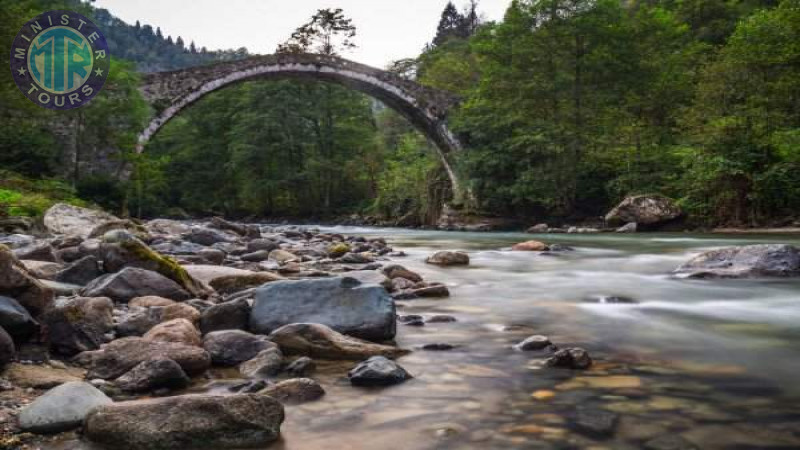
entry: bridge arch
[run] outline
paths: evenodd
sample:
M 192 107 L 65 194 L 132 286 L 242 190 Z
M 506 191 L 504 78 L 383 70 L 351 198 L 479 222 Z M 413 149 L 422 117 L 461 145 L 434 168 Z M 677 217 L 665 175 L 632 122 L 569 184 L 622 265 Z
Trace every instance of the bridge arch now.
M 140 90 L 146 100 L 157 112 L 139 136 L 137 151 L 141 153 L 149 140 L 155 136 L 162 127 L 186 108 L 207 94 L 236 83 L 258 79 L 305 78 L 341 84 L 376 98 L 402 115 L 433 142 L 451 181 L 455 202 L 459 202 L 462 195 L 462 186 L 453 167 L 452 156 L 461 150 L 461 145 L 447 127 L 447 114 L 458 101 L 457 97 L 449 93 L 423 86 L 392 73 L 334 56 L 311 54 L 274 54 L 168 72 L 144 74 Z

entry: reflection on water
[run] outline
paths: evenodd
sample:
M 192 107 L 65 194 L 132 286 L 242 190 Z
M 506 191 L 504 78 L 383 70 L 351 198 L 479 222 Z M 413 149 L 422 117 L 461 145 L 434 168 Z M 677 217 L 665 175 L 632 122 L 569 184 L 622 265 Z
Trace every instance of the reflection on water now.
M 528 235 L 516 233 L 459 233 L 366 228 L 337 227 L 325 229 L 342 233 L 386 236 L 392 245 L 409 253 L 396 261 L 420 273 L 428 280 L 446 282 L 452 293 L 449 299 L 403 301 L 399 305 L 400 314 L 449 314 L 458 318 L 456 323 L 430 323 L 423 327 L 399 326 L 398 345 L 413 349 L 432 343 L 456 344 L 456 350 L 438 352 L 417 350 L 399 361 L 416 378 L 404 384 L 381 390 L 352 388 L 346 380 L 347 364 L 324 365 L 317 376 L 328 392 L 321 401 L 288 408 L 283 440 L 273 447 L 284 450 L 491 448 L 650 448 L 800 448 L 800 382 L 800 282 L 789 280 L 681 280 L 670 277 L 671 270 L 700 251 L 719 246 L 769 242 L 800 243 L 800 237 L 772 236 L 729 237 L 679 234 L 627 235 Z M 597 361 L 592 370 L 581 372 L 541 368 L 543 354 L 515 352 L 510 346 L 531 334 L 545 334 L 560 346 L 584 346 Z M 533 238 L 573 246 L 576 251 L 553 256 L 507 251 L 513 243 Z M 424 257 L 439 249 L 468 251 L 472 261 L 468 268 L 441 268 L 423 264 Z M 597 304 L 584 301 L 595 295 L 625 296 L 637 300 L 637 304 Z

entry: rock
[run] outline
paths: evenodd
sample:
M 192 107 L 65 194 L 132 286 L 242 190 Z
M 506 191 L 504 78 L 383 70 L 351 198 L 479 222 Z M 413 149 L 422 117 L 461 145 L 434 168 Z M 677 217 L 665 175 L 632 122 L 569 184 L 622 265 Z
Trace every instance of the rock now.
M 552 356 L 545 361 L 545 364 L 550 367 L 556 367 L 582 370 L 587 369 L 592 365 L 592 360 L 588 353 L 584 349 L 578 348 L 570 348 L 556 351 Z
M 202 346 L 202 340 L 199 332 L 190 321 L 182 318 L 175 319 L 163 322 L 155 326 L 146 333 L 143 337 L 148 340 L 155 341 L 171 342 L 200 347 Z
M 82 287 L 80 286 L 66 283 L 62 283 L 54 281 L 41 279 L 43 280 L 39 280 L 42 285 L 53 292 L 54 296 L 58 297 L 60 296 L 65 297 L 73 296 L 78 294 Z
M 5 330 L 3 327 L 0 327 L 0 369 L 4 368 L 12 361 L 13 361 L 16 355 L 16 351 L 14 343 L 11 337 Z
M 137 238 L 146 240 L 150 238 L 147 228 L 130 220 L 116 220 L 103 223 L 95 227 L 89 234 L 88 238 L 99 238 L 111 231 L 119 230 L 127 232 L 136 236 Z
M 205 336 L 203 341 L 203 345 L 210 355 L 212 360 L 215 365 L 234 366 L 254 358 L 257 354 L 264 350 L 275 348 L 275 344 L 271 342 L 264 336 L 260 336 L 239 330 L 224 330 L 210 333 Z
M 250 319 L 251 308 L 246 299 L 240 299 L 211 306 L 202 313 L 200 321 L 200 329 L 203 334 L 207 334 L 215 331 L 226 330 L 246 330 Z
M 105 234 L 99 252 L 106 272 L 117 272 L 125 268 L 135 268 L 153 271 L 171 280 L 195 297 L 204 297 L 208 294 L 202 283 L 196 280 L 181 266 L 174 260 L 159 254 L 151 249 L 139 239 L 124 230 L 115 230 Z
M 137 297 L 129 301 L 128 304 L 131 307 L 142 307 L 146 308 L 153 307 L 162 307 L 171 306 L 177 303 L 173 300 L 156 296 L 144 296 L 142 297 Z
M 446 343 L 432 343 L 428 344 L 424 344 L 419 348 L 426 351 L 447 351 L 455 349 L 456 347 L 455 345 Z
M 4 245 L 12 249 L 16 249 L 24 247 L 32 244 L 36 239 L 32 236 L 24 234 L 12 234 L 10 235 L 0 235 L 0 245 Z
M 538 251 L 536 252 L 546 251 L 549 249 L 548 245 L 544 243 L 539 241 L 532 240 L 525 242 L 516 244 L 512 247 L 512 251 Z
M 161 312 L 161 321 L 164 322 L 176 319 L 185 319 L 194 325 L 199 322 L 201 315 L 197 309 L 185 303 L 174 303 L 176 304 L 159 307 Z
M 416 283 L 413 282 L 405 278 L 399 277 L 391 280 L 392 282 L 392 291 L 401 291 L 414 289 Z
M 394 302 L 383 287 L 363 285 L 356 279 L 333 277 L 329 278 L 292 281 L 281 281 L 270 283 L 256 290 L 256 295 L 250 319 L 250 329 L 257 333 L 267 334 L 284 325 L 295 323 L 319 323 L 330 327 L 336 331 L 364 339 L 379 341 L 393 339 L 396 331 Z
M 93 229 L 104 222 L 113 221 L 118 221 L 119 219 L 107 213 L 100 211 L 69 205 L 62 203 L 58 203 L 47 210 L 43 217 L 43 223 L 46 229 L 54 234 L 73 235 L 79 236 L 83 238 L 87 238 Z
M 73 367 L 59 368 L 52 365 L 37 365 L 12 363 L 6 369 L 4 376 L 15 385 L 21 388 L 49 389 L 68 382 L 75 381 L 82 381 L 85 375 L 85 370 Z
M 285 263 L 299 261 L 299 258 L 295 255 L 287 251 L 280 249 L 275 249 L 270 252 L 269 257 L 270 260 L 275 261 L 279 263 Z
M 220 294 L 227 295 L 242 291 L 254 287 L 260 286 L 275 281 L 286 280 L 282 276 L 269 272 L 253 272 L 251 273 L 225 276 L 216 278 L 210 282 L 210 286 Z
M 441 284 L 431 284 L 424 287 L 413 289 L 409 292 L 413 297 L 432 298 L 438 298 L 449 297 L 450 295 L 449 289 L 445 285 Z
M 153 327 L 162 322 L 163 312 L 162 307 L 153 307 L 149 308 L 133 308 L 126 314 L 119 318 L 119 321 L 115 328 L 116 334 L 121 337 L 136 336 L 142 336 Z
M 350 271 L 346 273 L 346 277 L 356 279 L 363 285 L 374 285 L 381 286 L 386 289 L 391 289 L 392 285 L 392 280 L 391 280 L 379 271 L 371 270 L 358 270 L 356 271 Z
M 272 377 L 278 374 L 282 368 L 283 360 L 283 356 L 280 350 L 277 346 L 261 351 L 253 358 L 244 362 L 239 365 L 239 370 L 245 377 L 262 379 Z
M 25 247 L 14 250 L 13 251 L 16 257 L 21 260 L 28 260 L 44 262 L 52 262 L 57 263 L 59 260 L 56 255 L 52 246 L 47 242 L 41 242 L 39 243 L 35 243 Z
M 31 260 L 21 259 L 20 261 L 33 277 L 42 280 L 53 280 L 58 272 L 63 269 L 63 265 L 59 263 L 53 262 Z
M 549 246 L 549 251 L 552 252 L 563 252 L 574 251 L 574 248 L 571 247 L 563 244 L 553 244 Z
M 83 295 L 89 297 L 109 297 L 116 301 L 125 303 L 134 298 L 144 296 L 154 295 L 180 301 L 190 299 L 191 295 L 175 282 L 156 272 L 132 267 L 128 267 L 119 272 L 103 276 L 92 281 L 82 291 Z
M 548 232 L 549 228 L 548 224 L 542 223 L 541 223 L 531 227 L 526 230 L 526 233 L 533 234 L 544 233 Z
M 199 250 L 197 254 L 199 256 L 209 263 L 219 265 L 223 264 L 226 258 L 226 252 L 218 249 L 210 248 L 204 248 Z
M 387 386 L 401 383 L 413 377 L 396 363 L 382 356 L 374 356 L 359 364 L 348 373 L 348 377 L 351 383 L 356 386 Z
M 120 377 L 115 382 L 116 386 L 125 391 L 132 392 L 146 392 L 161 388 L 172 389 L 181 389 L 189 385 L 190 380 L 178 363 L 171 359 L 167 358 L 154 358 L 142 362 Z
M 18 339 L 25 339 L 37 333 L 39 329 L 39 324 L 31 316 L 27 310 L 20 305 L 17 301 L 10 297 L 0 296 L 0 326 L 12 336 Z
M 88 255 L 72 263 L 62 270 L 55 274 L 55 281 L 83 286 L 95 279 L 103 275 L 103 273 L 100 269 L 100 262 L 94 255 Z
M 620 227 L 616 230 L 616 233 L 636 233 L 638 229 L 638 224 L 634 222 L 632 222 L 624 225 Z
M 123 450 L 161 450 L 190 448 L 207 449 L 234 448 L 261 448 L 278 439 L 284 416 L 283 406 L 272 397 L 256 394 L 222 395 L 189 395 L 119 403 L 99 407 L 90 413 L 85 422 L 85 434 L 90 441 L 112 448 Z
M 259 238 L 249 241 L 246 248 L 248 253 L 251 253 L 259 251 L 266 251 L 270 252 L 280 247 L 275 241 L 268 239 Z
M 593 408 L 581 408 L 578 409 L 574 425 L 577 431 L 592 437 L 601 438 L 606 438 L 612 436 L 618 420 L 618 414 L 605 410 Z
M 552 345 L 548 337 L 540 335 L 535 335 L 527 338 L 522 341 L 514 346 L 515 349 L 522 351 L 533 351 L 544 350 Z
M 611 304 L 635 304 L 640 303 L 634 299 L 628 297 L 620 296 L 612 296 L 598 295 L 590 297 L 585 300 L 586 303 Z
M 338 258 L 343 256 L 351 251 L 351 247 L 347 244 L 343 242 L 338 242 L 330 245 L 327 250 L 328 253 L 331 258 Z
M 152 341 L 138 337 L 128 337 L 126 338 L 118 339 L 102 346 L 100 350 L 82 353 L 75 357 L 77 361 L 85 363 L 89 369 L 88 378 L 112 379 L 117 378 L 142 362 L 154 358 L 167 358 L 176 361 L 189 376 L 204 372 L 211 364 L 211 360 L 207 351 L 198 347 L 168 342 Z
M 169 235 L 176 236 L 188 232 L 190 229 L 189 225 L 178 221 L 166 219 L 155 219 L 146 223 L 145 226 L 151 234 Z
M 779 244 L 760 244 L 753 245 L 723 248 L 702 253 L 676 269 L 675 273 L 691 278 L 734 278 L 757 277 L 779 277 L 800 276 L 800 248 L 791 245 Z
M 394 264 L 386 266 L 382 269 L 384 275 L 393 280 L 398 278 L 402 278 L 414 282 L 419 282 L 423 281 L 422 277 L 417 273 L 407 269 L 402 266 Z
M 468 265 L 470 261 L 469 256 L 464 252 L 438 251 L 426 259 L 426 263 L 435 265 L 444 266 Z
M 225 233 L 213 229 L 197 227 L 193 227 L 189 232 L 185 233 L 182 237 L 187 241 L 201 245 L 208 246 L 222 242 L 226 243 L 233 242 L 237 239 L 236 238 Z
M 240 257 L 241 261 L 254 262 L 259 262 L 268 260 L 269 258 L 270 251 L 266 250 L 261 250 L 254 252 L 245 254 Z
M 15 256 L 8 247 L 0 244 L 0 294 L 13 298 L 31 314 L 35 317 L 51 307 L 53 302 L 53 292 L 33 276 Z
M 457 322 L 457 319 L 455 317 L 448 315 L 436 315 L 429 317 L 425 320 L 427 324 L 428 323 L 448 323 Z
M 305 357 L 298 358 L 288 365 L 287 372 L 290 377 L 299 377 L 297 378 L 307 377 L 312 374 L 316 371 L 316 364 L 311 358 Z
M 407 351 L 394 347 L 376 344 L 364 341 L 341 334 L 324 325 L 318 324 L 290 324 L 276 330 L 269 335 L 269 339 L 278 345 L 285 355 L 298 355 L 330 360 L 357 360 L 376 355 L 391 357 L 396 357 L 407 353 Z
M 367 253 L 354 253 L 350 252 L 339 258 L 338 261 L 342 263 L 349 264 L 367 264 L 375 262 L 375 258 L 371 254 Z
M 640 225 L 650 226 L 662 224 L 677 219 L 683 215 L 681 208 L 671 199 L 658 195 L 640 195 L 626 198 L 606 215 L 605 220 L 611 226 L 634 222 Z
M 106 340 L 105 335 L 113 330 L 113 302 L 108 297 L 78 297 L 74 298 L 58 298 L 54 308 L 44 315 L 43 320 L 47 328 L 51 348 L 57 353 L 70 356 L 85 351 L 98 349 Z
M 95 408 L 114 403 L 105 394 L 90 384 L 83 382 L 68 382 L 50 390 L 20 411 L 19 418 L 20 427 L 26 431 L 38 433 L 54 433 L 66 431 L 80 427 L 88 413 Z
M 264 395 L 271 397 L 284 404 L 300 404 L 316 400 L 325 395 L 325 391 L 319 383 L 312 379 L 306 378 L 295 378 L 286 380 L 270 386 L 258 393 Z
M 217 229 L 231 231 L 241 236 L 246 236 L 248 233 L 247 227 L 243 225 L 230 222 L 221 217 L 213 217 L 211 220 L 210 226 Z
M 696 450 L 699 448 L 686 439 L 676 434 L 666 434 L 644 442 L 644 448 L 648 450 Z

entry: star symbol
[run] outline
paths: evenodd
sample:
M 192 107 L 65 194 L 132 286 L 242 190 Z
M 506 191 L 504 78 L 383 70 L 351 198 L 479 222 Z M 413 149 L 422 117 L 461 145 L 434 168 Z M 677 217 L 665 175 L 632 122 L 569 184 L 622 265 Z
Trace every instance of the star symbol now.
M 26 73 L 26 69 L 21 67 L 18 70 L 19 75 L 24 76 Z
M 103 74 L 103 70 L 99 68 L 98 68 L 94 71 L 97 76 L 102 76 Z

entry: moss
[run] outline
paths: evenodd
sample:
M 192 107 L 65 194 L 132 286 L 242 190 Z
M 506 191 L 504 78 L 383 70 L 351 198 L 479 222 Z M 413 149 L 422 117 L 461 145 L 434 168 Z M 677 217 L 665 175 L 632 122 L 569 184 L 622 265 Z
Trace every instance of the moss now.
M 78 206 L 83 206 L 87 203 L 77 198 L 73 189 L 65 183 L 56 180 L 42 179 L 34 180 L 9 171 L 0 170 L 0 217 L 5 215 L 12 216 L 21 216 L 38 217 L 43 215 L 46 210 L 56 203 L 66 203 Z
M 191 294 L 200 297 L 204 297 L 208 294 L 202 284 L 190 276 L 186 270 L 175 260 L 169 257 L 160 254 L 154 251 L 142 242 L 131 235 L 129 238 L 121 240 L 118 244 L 125 250 L 130 253 L 136 258 L 143 261 L 149 261 L 155 264 L 155 271 L 176 282 Z
M 342 256 L 347 253 L 351 251 L 351 249 L 349 245 L 345 243 L 340 242 L 331 245 L 328 249 L 329 255 L 334 258 Z

